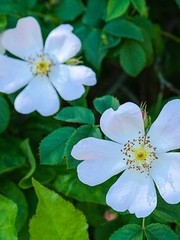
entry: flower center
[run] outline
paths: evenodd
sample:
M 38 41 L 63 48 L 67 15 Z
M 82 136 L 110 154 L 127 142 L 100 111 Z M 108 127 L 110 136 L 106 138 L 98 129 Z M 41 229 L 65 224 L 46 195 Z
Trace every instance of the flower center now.
M 46 54 L 41 54 L 37 55 L 34 59 L 34 57 L 31 57 L 27 60 L 29 60 L 30 68 L 31 71 L 33 75 L 39 75 L 43 76 L 44 75 L 48 76 L 49 72 L 50 74 L 51 69 L 54 64 L 54 63 L 50 57 Z
M 148 175 L 149 173 L 149 169 L 152 167 L 153 161 L 157 159 L 156 152 L 156 148 L 152 146 L 151 142 L 150 141 L 150 137 L 148 136 L 142 136 L 141 133 L 139 133 L 140 135 L 137 139 L 129 140 L 128 141 L 123 147 L 121 150 L 124 156 L 123 160 L 125 161 L 128 168 L 129 169 L 133 169 L 141 172 L 147 172 Z
M 145 149 L 143 148 L 145 147 L 140 146 L 142 147 L 137 148 L 139 149 L 134 150 L 134 155 L 135 159 L 141 161 L 145 161 L 149 154 L 149 152 Z

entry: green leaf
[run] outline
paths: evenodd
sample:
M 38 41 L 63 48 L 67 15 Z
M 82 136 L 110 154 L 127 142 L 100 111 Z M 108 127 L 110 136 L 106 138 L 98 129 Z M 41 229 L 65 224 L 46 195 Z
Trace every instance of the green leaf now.
M 94 186 L 92 187 L 84 184 L 78 179 L 76 170 L 70 170 L 60 173 L 60 174 L 56 179 L 54 182 L 54 186 L 57 191 L 67 196 L 75 199 L 81 202 L 88 202 L 101 204 L 105 204 L 105 200 L 108 189 L 110 188 L 113 182 L 113 179 L 111 179 L 102 184 L 98 186 Z
M 20 168 L 24 165 L 25 161 L 25 159 L 20 150 L 18 140 L 11 137 L 7 138 L 9 139 L 1 138 L 0 141 L 0 174 L 12 171 L 12 170 Z M 10 146 L 12 147 L 9 147 Z
M 109 95 L 107 95 L 102 97 L 96 98 L 94 99 L 93 103 L 96 110 L 101 114 L 106 110 L 110 108 L 115 109 L 113 110 L 117 110 L 120 105 L 120 104 L 117 98 L 114 97 Z
M 84 50 L 86 58 L 88 61 L 94 68 L 99 69 L 100 69 L 103 58 L 106 56 L 108 49 L 104 47 L 103 41 L 102 38 L 102 31 L 97 29 L 93 29 L 88 35 L 87 37 L 86 35 L 86 40 L 84 44 Z M 92 50 L 93 48 L 93 52 Z
M 30 227 L 29 231 L 30 231 L 31 240 L 40 240 L 38 239 L 48 240 L 53 238 L 53 240 L 65 240 L 69 239 L 74 240 L 88 240 L 87 226 L 86 220 L 83 214 L 79 210 L 75 209 L 73 205 L 69 202 L 64 200 L 64 199 L 54 192 L 49 190 L 33 179 L 33 185 L 35 189 L 38 199 L 38 204 L 36 214 L 30 221 Z
M 145 0 L 131 0 L 132 3 L 134 7 L 139 13 L 141 16 L 147 16 L 147 9 Z
M 180 0 L 175 0 L 179 8 L 180 8 Z
M 67 122 L 79 123 L 86 124 L 94 124 L 95 122 L 95 120 L 93 112 L 89 109 L 85 107 L 79 106 L 71 106 L 73 107 L 68 107 L 64 108 L 58 112 L 56 116 L 55 115 L 55 119 Z
M 72 21 L 74 20 L 84 12 L 84 8 L 83 4 L 81 0 L 62 0 L 64 1 L 60 1 L 58 6 L 56 6 L 55 13 L 55 15 L 59 17 L 61 21 Z
M 107 48 L 112 48 L 116 46 L 121 42 L 121 38 L 112 36 L 113 35 L 106 33 L 108 32 L 102 32 L 101 38 L 103 43 L 103 47 L 109 49 Z
M 143 41 L 143 35 L 141 31 L 141 28 L 136 25 L 133 23 L 127 20 L 121 19 L 117 19 L 109 22 L 105 25 L 104 30 L 105 31 L 110 34 L 115 35 L 113 36 L 128 38 L 140 41 Z
M 67 166 L 69 169 L 76 168 L 79 162 L 80 161 L 75 160 L 71 155 L 71 151 L 74 145 L 82 139 L 85 138 L 92 136 L 92 137 L 101 138 L 102 136 L 100 131 L 99 128 L 91 125 L 85 125 L 80 127 L 71 135 L 71 136 L 67 142 L 65 149 L 65 154 L 67 165 Z
M 127 40 L 121 48 L 120 53 L 120 61 L 121 65 L 125 72 L 131 76 L 135 77 L 136 76 L 142 71 L 146 64 L 146 56 L 144 51 L 142 47 L 139 43 L 136 42 L 131 40 L 128 41 Z
M 0 31 L 1 33 L 4 29 L 5 31 L 5 29 L 7 25 L 7 18 L 5 14 L 0 14 Z
M 108 1 L 107 10 L 107 15 L 106 20 L 108 21 L 121 16 L 126 12 L 130 4 L 130 0 L 110 0 Z
M 61 127 L 50 134 L 41 141 L 40 146 L 40 158 L 41 164 L 46 164 L 53 165 L 62 163 L 64 159 L 64 154 L 66 143 L 67 141 L 74 131 L 74 128 L 70 127 Z
M 151 21 L 144 17 L 138 16 L 137 15 L 134 19 L 134 22 L 140 27 L 143 34 L 144 40 L 141 44 L 146 54 L 146 56 L 147 64 L 151 64 L 153 62 L 154 52 L 152 44 L 152 41 L 154 29 L 153 25 Z
M 154 212 L 153 210 L 153 215 L 157 216 L 157 217 L 162 219 L 165 222 L 174 222 L 178 224 L 179 223 L 180 225 L 180 204 L 168 204 L 163 200 L 160 198 L 158 198 L 158 205 Z
M 16 185 L 12 182 L 5 179 L 1 179 L 0 188 L 0 192 L 6 197 L 11 200 L 15 203 L 16 203 L 18 209 L 17 213 L 16 224 L 17 231 L 19 232 L 25 223 L 27 219 L 28 215 L 28 208 L 26 200 L 24 195 Z
M 179 239 L 175 232 L 172 229 L 165 225 L 158 223 L 153 223 L 155 224 L 151 224 L 147 226 L 146 225 L 145 232 L 145 233 L 147 240 L 177 240 Z
M 9 106 L 6 100 L 1 95 L 0 98 L 0 133 L 4 131 L 8 125 L 10 118 L 10 113 Z
M 19 182 L 19 186 L 23 189 L 24 189 L 28 188 L 32 186 L 31 182 L 31 178 L 36 168 L 36 161 L 32 152 L 31 148 L 29 144 L 29 140 L 27 139 L 25 140 L 21 143 L 21 148 L 28 161 L 29 164 L 27 173 L 26 174 Z
M 107 2 L 106 0 L 101 0 L 101 2 L 100 2 L 96 0 L 89 0 L 87 4 L 86 12 L 83 17 L 83 23 L 89 26 L 93 27 L 97 27 L 101 26 L 102 21 L 104 18 L 106 13 L 105 13 Z
M 110 240 L 118 240 L 122 239 L 131 240 L 143 240 L 143 233 L 141 228 L 142 227 L 136 224 L 129 224 L 127 225 L 126 225 L 119 229 L 115 232 L 113 233 L 109 239 Z
M 15 203 L 1 195 L 0 196 L 0 233 L 0 239 L 3 240 L 18 240 L 17 235 L 15 224 L 17 212 L 17 207 Z

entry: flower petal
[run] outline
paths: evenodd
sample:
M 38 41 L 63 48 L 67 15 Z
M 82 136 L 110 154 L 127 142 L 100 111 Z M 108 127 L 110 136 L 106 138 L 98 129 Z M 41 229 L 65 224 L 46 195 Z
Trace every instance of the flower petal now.
M 24 61 L 19 60 L 15 59 L 2 55 L 0 55 L 0 92 L 6 93 L 9 94 L 15 92 L 26 85 L 29 82 L 32 75 L 29 68 L 28 64 Z
M 159 155 L 157 160 L 154 161 L 152 168 L 150 171 L 150 173 L 152 177 L 155 182 L 158 189 L 161 195 L 167 203 L 174 204 L 180 202 L 180 153 L 174 153 L 170 152 L 172 153 L 164 153 Z
M 153 181 L 152 180 L 147 174 L 141 173 L 137 171 L 131 170 L 126 170 L 115 183 L 110 189 L 107 194 L 106 199 L 107 204 L 113 208 L 114 210 L 122 212 L 128 209 L 130 213 L 135 213 L 136 217 L 140 218 L 141 217 L 145 217 L 151 214 L 152 212 L 155 208 L 157 204 L 157 198 Z
M 105 111 L 102 116 L 100 120 L 100 125 L 102 130 L 105 135 L 111 139 L 120 143 L 125 143 L 129 140 L 137 139 L 140 135 L 144 135 L 144 125 L 141 110 L 136 104 L 129 102 L 122 105 L 115 111 L 111 108 Z
M 49 81 L 47 77 L 40 77 L 40 76 L 31 80 L 27 87 L 19 94 L 15 100 L 15 109 L 19 112 L 25 114 L 31 113 L 32 112 L 36 110 L 42 115 L 44 116 L 48 116 L 52 115 L 58 111 L 59 109 L 59 105 L 60 105 L 58 96 L 55 90 Z
M 154 147 L 156 147 L 158 152 L 164 152 L 177 149 L 180 148 L 180 101 L 178 98 L 177 100 L 173 100 L 167 103 L 163 108 L 155 122 L 152 125 L 148 133 L 150 137 L 151 143 Z
M 6 49 L 13 54 L 23 59 L 27 59 L 34 54 L 36 54 L 43 50 L 43 42 L 40 27 L 38 23 L 35 18 L 31 17 L 26 17 L 19 20 L 18 19 L 17 25 L 15 28 L 11 29 L 5 31 L 2 38 L 2 43 L 5 49 Z
M 69 68 L 66 68 L 66 66 L 62 64 L 62 65 L 57 66 L 53 67 L 53 68 L 50 74 L 50 79 L 52 83 L 62 98 L 68 101 L 71 101 L 79 98 L 84 94 L 85 90 L 85 89 L 81 83 L 75 82 L 72 80 L 70 75 Z
M 73 157 L 79 160 L 86 160 L 79 164 L 77 169 L 79 180 L 88 185 L 93 186 L 101 183 L 120 172 L 126 168 L 125 162 L 123 162 L 123 158 L 120 149 L 120 145 L 116 143 L 109 141 L 90 137 L 81 140 L 74 146 L 71 153 Z
M 69 59 L 74 56 L 80 51 L 81 47 L 81 43 L 79 39 L 76 35 L 71 32 L 73 29 L 70 25 L 66 24 L 67 25 L 61 25 L 58 27 L 51 31 L 46 40 L 45 45 L 45 52 L 53 54 L 57 58 L 60 63 L 63 63 Z
M 69 65 L 63 65 L 64 70 L 68 72 L 69 74 L 69 78 L 74 82 L 88 86 L 92 86 L 96 84 L 96 76 L 93 70 L 85 66 L 79 65 L 75 66 Z

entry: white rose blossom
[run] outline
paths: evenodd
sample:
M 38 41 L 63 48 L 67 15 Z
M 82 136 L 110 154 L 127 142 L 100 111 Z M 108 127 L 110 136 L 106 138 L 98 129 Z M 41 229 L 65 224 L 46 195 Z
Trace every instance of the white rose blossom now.
M 147 133 L 145 132 L 143 119 L 141 110 L 137 105 L 130 102 L 123 104 L 115 111 L 110 108 L 104 112 L 100 120 L 100 126 L 102 131 L 110 140 L 97 139 L 92 137 L 85 138 L 78 142 L 72 149 L 72 156 L 78 160 L 84 160 L 78 165 L 77 169 L 79 180 L 88 185 L 93 186 L 104 182 L 113 176 L 123 171 L 118 179 L 109 190 L 106 197 L 107 204 L 117 211 L 122 212 L 126 210 L 134 214 L 138 217 L 145 217 L 152 213 L 157 204 L 157 197 L 155 188 L 155 184 L 160 194 L 165 201 L 170 204 L 177 204 L 180 200 L 180 153 L 171 151 L 180 148 L 180 100 L 172 100 L 164 106 L 158 117 L 151 126 Z
M 46 116 L 52 115 L 58 111 L 60 106 L 60 102 L 58 94 L 64 99 L 68 101 L 74 100 L 80 98 L 85 91 L 84 85 L 91 86 L 96 84 L 96 80 L 95 73 L 90 68 L 80 65 L 67 65 L 66 62 L 77 54 L 81 48 L 81 43 L 78 37 L 72 33 L 73 27 L 68 24 L 63 24 L 51 31 L 46 40 L 44 47 L 40 27 L 35 18 L 31 17 L 26 17 L 19 20 L 16 27 L 5 31 L 2 38 L 2 44 L 5 49 L 20 59 L 17 59 L 6 56 L 0 56 L 0 92 L 6 93 L 8 94 L 13 93 L 22 88 L 25 87 L 18 95 L 15 100 L 15 108 L 19 113 L 27 114 L 37 110 L 41 115 Z

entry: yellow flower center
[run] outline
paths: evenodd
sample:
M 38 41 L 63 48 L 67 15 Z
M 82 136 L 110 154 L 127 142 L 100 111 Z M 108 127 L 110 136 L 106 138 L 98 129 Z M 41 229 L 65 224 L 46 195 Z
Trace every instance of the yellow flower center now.
M 142 147 L 137 148 L 139 149 L 134 150 L 134 155 L 136 160 L 143 161 L 145 161 L 147 158 L 149 154 L 149 152 L 145 149 L 143 148 L 145 147 L 140 146 Z
M 41 60 L 37 63 L 36 68 L 36 73 L 39 74 L 43 75 L 47 75 L 50 70 L 51 66 L 51 62 L 43 59 L 39 59 Z
M 53 65 L 55 65 L 55 64 L 50 57 L 46 54 L 40 54 L 35 57 L 30 57 L 29 59 L 30 69 L 33 75 L 39 75 L 43 76 L 44 75 L 48 76 L 48 75 L 50 72 Z
M 132 169 L 141 172 L 139 173 L 147 172 L 147 174 L 149 174 L 149 170 L 152 168 L 153 160 L 154 162 L 157 158 L 156 153 L 156 147 L 155 147 L 151 144 L 150 137 L 142 134 L 139 131 L 139 137 L 136 139 L 128 140 L 124 145 L 121 150 L 121 151 L 123 154 L 123 159 L 126 163 L 128 169 Z

